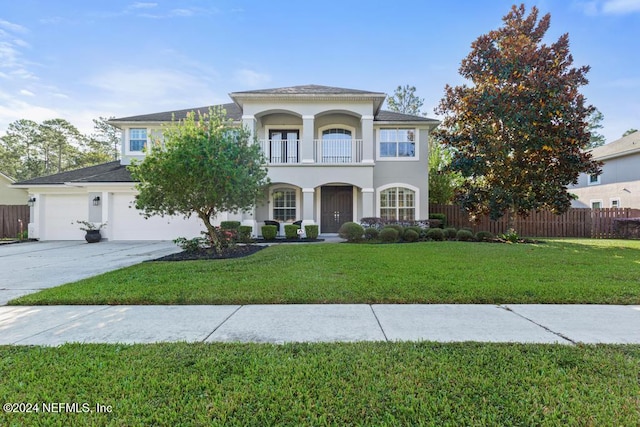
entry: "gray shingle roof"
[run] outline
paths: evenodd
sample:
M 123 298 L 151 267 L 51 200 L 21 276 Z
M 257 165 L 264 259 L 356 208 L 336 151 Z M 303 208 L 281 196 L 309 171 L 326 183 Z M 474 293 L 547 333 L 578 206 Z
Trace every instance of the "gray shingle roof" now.
M 63 184 L 69 182 L 87 183 L 90 182 L 133 182 L 130 172 L 127 170 L 126 165 L 121 165 L 119 160 L 106 163 L 87 167 L 79 169 L 31 179 L 15 183 L 18 185 L 42 185 Z
M 595 160 L 604 160 L 610 158 L 619 157 L 640 151 L 640 131 L 637 131 L 610 143 L 595 148 L 591 151 L 592 155 Z
M 301 85 L 299 86 L 267 89 L 246 91 L 235 92 L 230 95 L 241 94 L 245 95 L 250 94 L 260 94 L 283 95 L 386 95 L 383 93 L 373 92 L 361 90 L 315 85 Z
M 234 103 L 226 103 L 228 104 L 206 106 L 202 107 L 193 108 L 156 113 L 120 118 L 113 119 L 108 122 L 115 122 L 113 123 L 124 122 L 171 122 L 175 116 L 175 120 L 181 120 L 186 118 L 187 113 L 194 111 L 201 114 L 208 113 L 210 108 L 218 107 L 222 107 L 226 110 L 228 118 L 238 122 L 241 119 L 242 113 L 238 105 Z
M 423 116 L 418 116 L 406 114 L 385 110 L 381 110 L 375 115 L 374 121 L 387 121 L 410 122 L 426 122 L 439 123 L 439 121 L 435 119 L 428 118 Z

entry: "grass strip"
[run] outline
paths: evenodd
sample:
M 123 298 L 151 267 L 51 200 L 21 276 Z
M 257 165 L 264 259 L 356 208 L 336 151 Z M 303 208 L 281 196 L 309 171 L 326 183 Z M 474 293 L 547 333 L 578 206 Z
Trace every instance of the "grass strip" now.
M 466 343 L 446 344 L 423 343 L 293 344 L 284 345 L 242 344 L 66 345 L 59 347 L 0 347 L 0 395 L 2 402 L 41 402 L 86 403 L 91 413 L 0 413 L 0 425 L 412 425 L 640 425 L 640 346 L 582 346 Z M 96 404 L 112 407 L 110 413 L 96 413 Z
M 144 263 L 22 297 L 9 303 L 14 305 L 103 304 L 226 304 L 327 303 L 528 303 L 640 304 L 640 241 L 580 240 L 552 240 L 542 244 L 515 245 L 459 242 L 433 242 L 393 245 L 355 244 L 282 245 L 269 248 L 245 258 L 212 261 L 158 262 Z

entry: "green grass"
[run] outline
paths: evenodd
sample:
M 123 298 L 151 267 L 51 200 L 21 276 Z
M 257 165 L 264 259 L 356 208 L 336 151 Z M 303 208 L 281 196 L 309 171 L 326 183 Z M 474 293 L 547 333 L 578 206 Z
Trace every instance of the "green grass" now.
M 216 261 L 161 262 L 145 263 L 16 299 L 11 304 L 266 304 L 275 303 L 569 303 L 640 304 L 640 241 L 582 240 L 551 240 L 545 243 L 516 245 L 456 242 L 432 242 L 394 245 L 352 244 L 280 245 L 266 249 L 246 258 Z
M 112 413 L 0 413 L 0 425 L 257 425 L 439 425 L 505 425 L 640 425 L 640 346 L 595 346 L 573 347 L 563 345 L 390 343 L 257 345 L 253 344 L 177 344 L 149 345 L 66 345 L 56 348 L 32 347 L 0 347 L 0 400 L 4 402 L 54 402 L 111 405 Z

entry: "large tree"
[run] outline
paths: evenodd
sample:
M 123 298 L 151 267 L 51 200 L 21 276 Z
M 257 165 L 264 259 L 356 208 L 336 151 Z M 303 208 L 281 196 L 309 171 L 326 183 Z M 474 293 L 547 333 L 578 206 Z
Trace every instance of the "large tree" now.
M 429 156 L 428 160 L 429 168 L 429 202 L 435 204 L 446 204 L 451 203 L 454 199 L 455 191 L 461 182 L 460 174 L 456 172 L 452 172 L 449 168 L 451 162 L 452 156 L 451 150 L 441 144 L 434 138 L 430 136 L 429 143 Z
M 388 108 L 392 111 L 406 114 L 417 115 L 421 114 L 420 110 L 424 104 L 424 99 L 420 98 L 415 94 L 416 88 L 413 86 L 406 85 L 404 86 L 398 86 L 393 95 L 387 99 Z
M 105 154 L 107 158 L 114 160 L 118 160 L 120 151 L 121 137 L 121 131 L 115 127 L 108 123 L 108 121 L 116 117 L 107 118 L 102 116 L 97 119 L 93 119 L 95 133 L 91 135 L 89 143 L 92 149 L 91 151 L 96 153 Z
M 629 135 L 638 131 L 637 129 L 632 128 L 630 129 L 629 129 L 623 133 L 622 137 L 625 137 Z
M 603 145 L 607 142 L 605 136 L 599 133 L 598 130 L 603 128 L 602 122 L 604 118 L 603 114 L 597 109 L 594 109 L 589 117 L 588 122 L 588 129 L 590 133 L 590 139 L 588 148 L 595 148 Z
M 444 117 L 438 136 L 440 141 L 454 150 L 451 167 L 465 178 L 457 197 L 462 206 L 471 216 L 489 214 L 491 219 L 498 219 L 508 212 L 510 230 L 514 227 L 517 215 L 526 216 L 531 209 L 547 209 L 559 214 L 567 211 L 573 197 L 567 191 L 567 186 L 576 182 L 580 173 L 600 174 L 600 166 L 585 149 L 589 144 L 588 118 L 595 108 L 587 104 L 578 89 L 588 83 L 585 76 L 590 67 L 572 67 L 573 59 L 569 52 L 569 39 L 566 33 L 550 46 L 541 42 L 550 25 L 549 13 L 538 20 L 538 9 L 534 6 L 528 16 L 523 5 L 513 8 L 503 19 L 503 26 L 479 37 L 472 45 L 472 51 L 462 62 L 459 72 L 471 84 L 445 88 L 445 95 L 436 111 Z
M 185 119 L 163 127 L 163 140 L 153 142 L 143 161 L 134 163 L 129 168 L 137 183 L 136 207 L 144 212 L 145 216 L 179 214 L 189 217 L 194 214 L 198 216 L 206 227 L 209 239 L 216 250 L 221 250 L 221 242 L 211 219 L 221 212 L 235 212 L 250 210 L 264 194 L 264 188 L 268 183 L 266 163 L 259 146 L 251 140 L 248 130 L 236 127 L 227 119 L 225 109 L 211 109 L 208 114 L 196 115 L 192 111 Z

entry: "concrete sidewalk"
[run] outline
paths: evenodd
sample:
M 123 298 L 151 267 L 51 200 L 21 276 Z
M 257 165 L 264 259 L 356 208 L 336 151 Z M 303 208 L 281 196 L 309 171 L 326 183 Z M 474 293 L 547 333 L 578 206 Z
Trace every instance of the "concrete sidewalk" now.
M 184 341 L 189 342 L 247 342 L 270 343 L 303 342 L 406 341 L 429 341 L 452 342 L 465 341 L 575 344 L 580 343 L 601 343 L 640 344 L 640 306 L 569 305 L 353 305 L 269 305 L 225 306 L 0 306 L 0 344 L 35 345 L 53 346 L 71 342 L 94 343 L 143 343 Z

